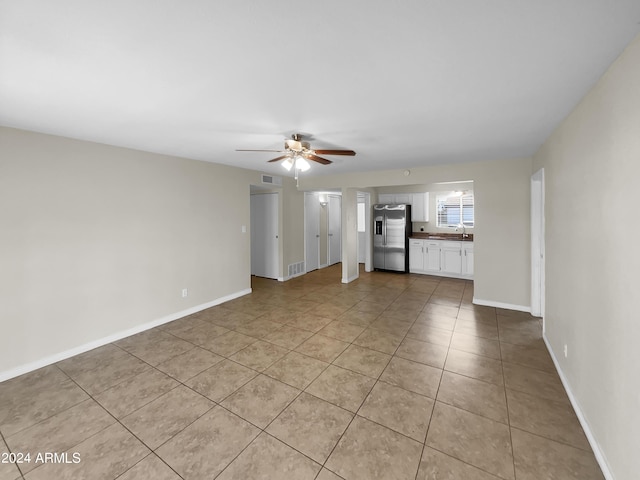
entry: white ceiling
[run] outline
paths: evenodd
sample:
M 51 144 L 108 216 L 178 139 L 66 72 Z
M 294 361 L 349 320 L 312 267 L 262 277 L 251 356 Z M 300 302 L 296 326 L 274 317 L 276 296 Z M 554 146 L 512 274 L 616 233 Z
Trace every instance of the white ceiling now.
M 283 168 L 265 162 L 278 154 L 234 152 L 236 148 L 277 149 L 292 132 L 312 133 L 312 148 L 353 148 L 357 157 L 330 157 L 336 162 L 329 166 L 314 165 L 308 175 L 530 156 L 586 93 L 640 30 L 640 0 L 323 0 L 0 0 L 0 121 L 3 125 L 283 174 Z

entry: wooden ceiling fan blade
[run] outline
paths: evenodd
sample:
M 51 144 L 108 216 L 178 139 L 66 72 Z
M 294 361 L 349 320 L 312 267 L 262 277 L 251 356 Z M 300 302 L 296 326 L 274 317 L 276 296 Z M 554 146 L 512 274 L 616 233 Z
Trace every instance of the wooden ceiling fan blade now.
M 283 159 L 288 157 L 288 155 L 285 155 L 278 157 L 268 161 L 268 163 L 275 162 Z
M 315 151 L 317 154 L 334 155 L 356 156 L 356 152 L 352 150 L 341 150 L 321 149 L 316 149 Z
M 306 157 L 308 159 L 324 165 L 327 165 L 333 163 L 332 161 L 318 156 L 314 154 L 307 154 Z
M 285 151 L 283 150 L 275 150 L 261 149 L 255 150 L 257 149 L 236 149 L 235 151 L 241 152 L 239 151 L 250 152 L 272 152 L 281 153 Z

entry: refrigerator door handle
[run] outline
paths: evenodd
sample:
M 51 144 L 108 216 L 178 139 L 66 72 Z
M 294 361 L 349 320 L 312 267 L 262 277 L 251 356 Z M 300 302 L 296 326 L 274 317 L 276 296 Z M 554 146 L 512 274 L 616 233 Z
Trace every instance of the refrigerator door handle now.
M 386 246 L 387 244 L 387 222 L 388 220 L 386 216 L 384 217 L 383 226 L 383 245 Z

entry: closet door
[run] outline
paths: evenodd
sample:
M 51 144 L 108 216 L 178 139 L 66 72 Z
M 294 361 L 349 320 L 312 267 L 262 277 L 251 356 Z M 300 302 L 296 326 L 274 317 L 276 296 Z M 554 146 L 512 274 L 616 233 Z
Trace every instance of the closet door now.
M 251 209 L 251 271 L 252 275 L 274 279 L 278 278 L 278 272 L 279 259 L 278 246 L 279 242 L 278 235 L 278 193 L 270 193 L 268 194 L 252 194 L 250 203 Z

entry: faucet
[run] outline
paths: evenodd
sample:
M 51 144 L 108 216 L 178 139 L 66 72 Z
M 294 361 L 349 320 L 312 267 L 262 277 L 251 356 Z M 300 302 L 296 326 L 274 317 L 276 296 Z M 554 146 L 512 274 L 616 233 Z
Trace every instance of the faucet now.
M 457 232 L 458 230 L 458 228 L 462 228 L 463 231 L 462 236 L 461 238 L 464 239 L 468 238 L 468 234 L 466 232 L 466 228 L 464 224 L 463 223 L 459 223 L 456 229 Z

